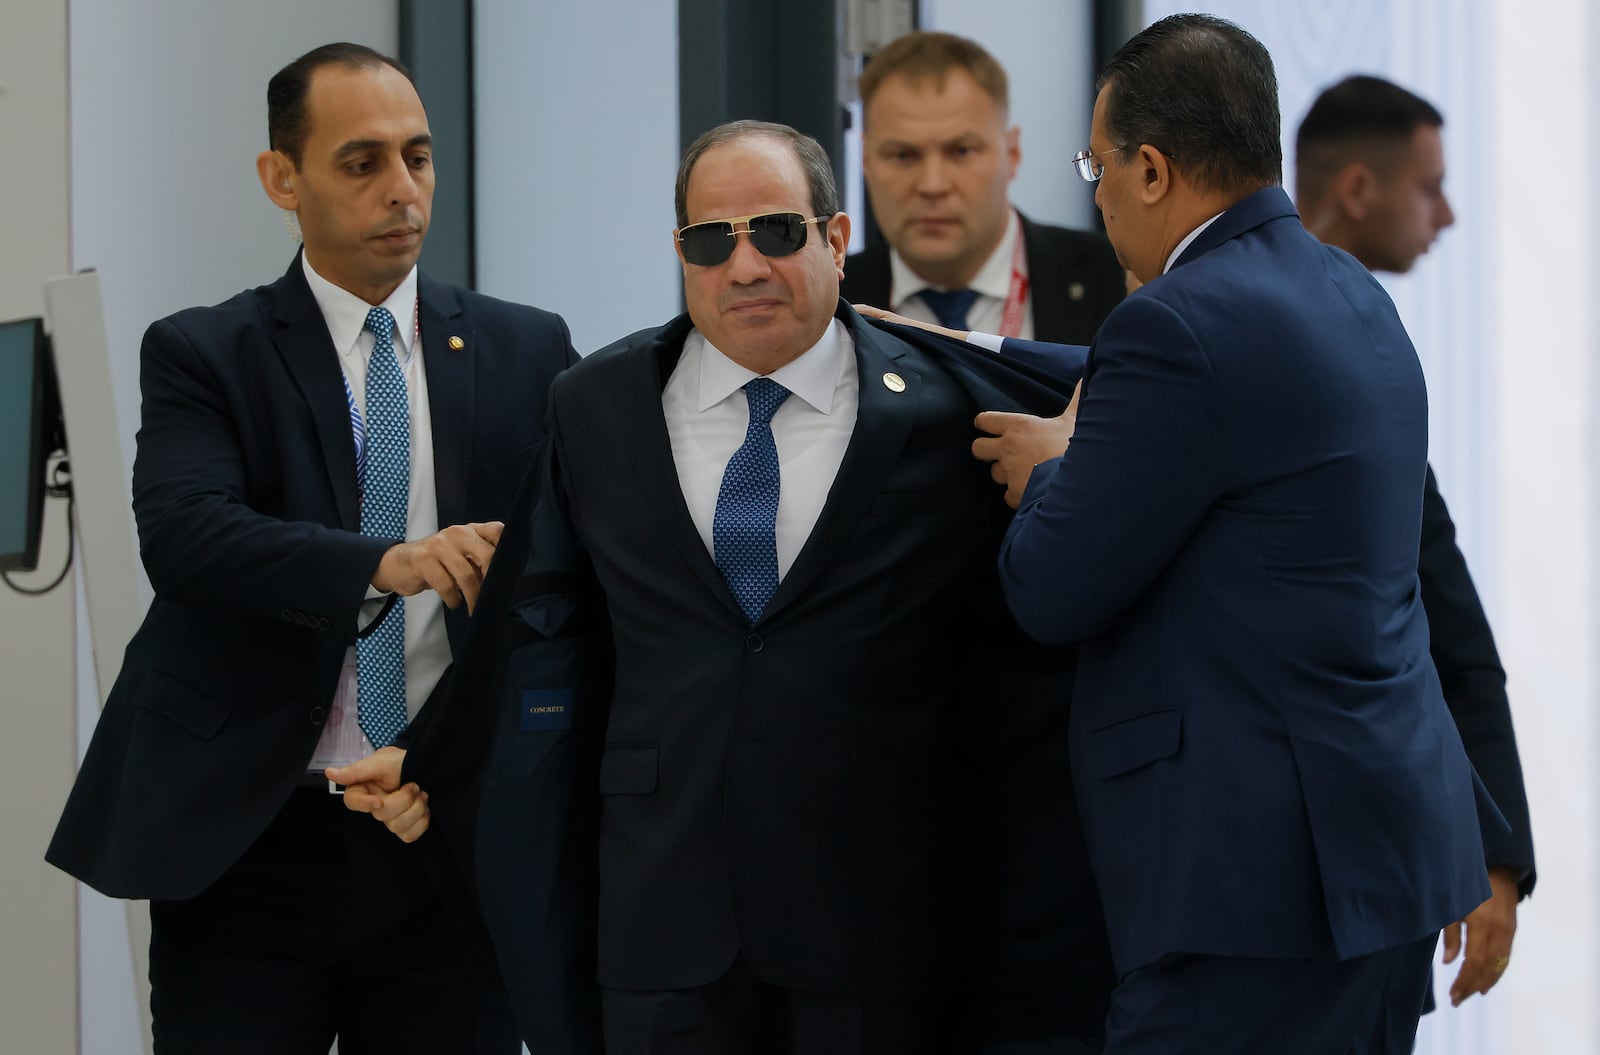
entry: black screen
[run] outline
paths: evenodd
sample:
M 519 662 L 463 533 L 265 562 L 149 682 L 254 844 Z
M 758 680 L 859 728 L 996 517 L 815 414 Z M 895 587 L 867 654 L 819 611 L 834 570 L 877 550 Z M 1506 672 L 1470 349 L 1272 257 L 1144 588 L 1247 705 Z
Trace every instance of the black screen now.
M 42 321 L 36 318 L 0 323 L 0 570 L 31 570 L 37 565 L 43 498 L 47 435 L 52 429 L 47 419 L 46 390 L 49 367 Z

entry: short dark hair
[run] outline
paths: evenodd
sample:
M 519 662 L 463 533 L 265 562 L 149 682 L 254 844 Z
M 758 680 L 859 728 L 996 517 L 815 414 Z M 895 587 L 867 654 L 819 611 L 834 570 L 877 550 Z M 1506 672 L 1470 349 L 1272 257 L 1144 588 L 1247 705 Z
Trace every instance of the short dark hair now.
M 1148 144 L 1164 152 L 1198 188 L 1216 191 L 1249 191 L 1282 183 L 1282 152 L 1277 84 L 1271 57 L 1258 40 L 1232 22 L 1206 14 L 1178 14 L 1161 19 L 1129 40 L 1107 61 L 1096 82 L 1096 94 L 1109 87 L 1105 97 L 1105 126 L 1113 146 L 1125 148 Z M 1117 156 L 1112 163 L 1128 164 L 1127 156 Z
M 1008 77 L 999 62 L 979 44 L 966 38 L 943 32 L 916 31 L 897 38 L 872 54 L 859 78 L 858 87 L 863 107 L 868 105 L 884 81 L 897 74 L 915 83 L 932 80 L 936 88 L 942 88 L 946 78 L 953 69 L 968 72 L 999 108 L 1008 109 Z
M 697 137 L 685 152 L 678 171 L 675 189 L 675 208 L 677 227 L 687 225 L 686 197 L 689 180 L 696 162 L 709 150 L 747 137 L 763 137 L 787 144 L 799 162 L 806 177 L 813 215 L 830 218 L 839 211 L 838 196 L 832 165 L 826 153 L 816 140 L 787 125 L 753 120 L 739 120 L 715 127 Z
M 267 89 L 269 146 L 287 156 L 298 171 L 305 141 L 310 131 L 306 101 L 311 81 L 317 70 L 329 65 L 338 65 L 353 69 L 375 69 L 388 65 L 414 83 L 412 75 L 400 62 L 369 47 L 347 42 L 336 42 L 315 48 L 291 62 L 272 77 Z
M 1443 128 L 1444 116 L 1428 101 L 1390 81 L 1371 75 L 1352 75 L 1324 90 L 1315 100 L 1298 128 L 1295 142 L 1297 201 L 1313 201 L 1325 192 L 1327 182 L 1343 166 L 1355 160 L 1375 165 L 1379 160 L 1375 154 L 1385 148 L 1405 145 L 1420 127 Z

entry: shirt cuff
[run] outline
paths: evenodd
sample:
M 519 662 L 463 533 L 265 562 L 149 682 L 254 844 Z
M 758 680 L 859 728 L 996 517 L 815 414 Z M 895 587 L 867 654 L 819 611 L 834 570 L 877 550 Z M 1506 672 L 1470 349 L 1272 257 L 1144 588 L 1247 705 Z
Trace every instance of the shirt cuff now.
M 967 343 L 996 354 L 1000 354 L 1005 339 L 1002 335 L 986 333 L 978 331 L 971 331 L 967 336 Z

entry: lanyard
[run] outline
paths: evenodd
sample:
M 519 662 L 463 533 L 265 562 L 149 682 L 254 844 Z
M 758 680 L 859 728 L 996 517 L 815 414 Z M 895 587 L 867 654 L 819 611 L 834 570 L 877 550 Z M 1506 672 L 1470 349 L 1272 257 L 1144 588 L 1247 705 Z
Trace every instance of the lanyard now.
M 1000 336 L 1014 338 L 1020 336 L 1024 309 L 1029 287 L 1029 279 L 1024 269 L 1025 264 L 1023 240 L 1019 228 L 1015 242 L 1009 289 L 1002 313 Z

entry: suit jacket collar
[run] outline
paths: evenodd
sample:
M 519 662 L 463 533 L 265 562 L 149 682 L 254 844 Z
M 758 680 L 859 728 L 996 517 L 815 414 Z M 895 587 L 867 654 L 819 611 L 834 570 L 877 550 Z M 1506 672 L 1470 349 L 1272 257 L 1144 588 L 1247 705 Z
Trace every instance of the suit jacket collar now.
M 852 335 L 860 380 L 857 422 L 821 515 L 764 613 L 762 622 L 772 619 L 803 593 L 859 524 L 898 457 L 913 423 L 923 377 L 901 362 L 907 349 L 892 337 L 869 326 L 841 300 L 836 313 Z M 693 322 L 682 314 L 625 354 L 618 381 L 618 426 L 627 436 L 640 493 L 654 504 L 658 522 L 699 578 L 736 618 L 744 617 L 695 526 L 684 501 L 661 407 L 661 391 L 675 366 Z M 906 384 L 903 392 L 893 392 L 881 379 L 896 372 Z
M 1173 264 L 1171 271 L 1190 262 L 1227 241 L 1273 220 L 1289 216 L 1298 216 L 1297 210 L 1281 187 L 1271 186 L 1257 191 L 1245 197 L 1228 209 L 1190 244 Z
M 272 340 L 308 406 L 321 450 L 339 526 L 348 531 L 359 531 L 359 517 L 355 457 L 349 407 L 338 357 L 323 316 L 307 283 L 298 252 L 282 279 L 266 288 L 273 327 Z
M 342 370 L 324 318 L 306 281 L 298 252 L 282 279 L 266 288 L 273 325 L 272 339 L 307 403 L 319 441 L 340 528 L 359 532 L 358 490 L 353 438 Z M 471 459 L 474 410 L 475 340 L 461 308 L 457 291 L 418 273 L 418 295 L 423 363 L 428 382 L 439 524 L 459 523 L 464 517 Z M 453 338 L 460 338 L 461 349 L 451 347 Z
M 418 306 L 424 369 L 427 379 L 439 525 L 443 526 L 465 522 L 468 518 L 466 492 L 475 451 L 475 378 L 478 348 L 470 320 L 464 314 L 457 289 L 418 274 Z

